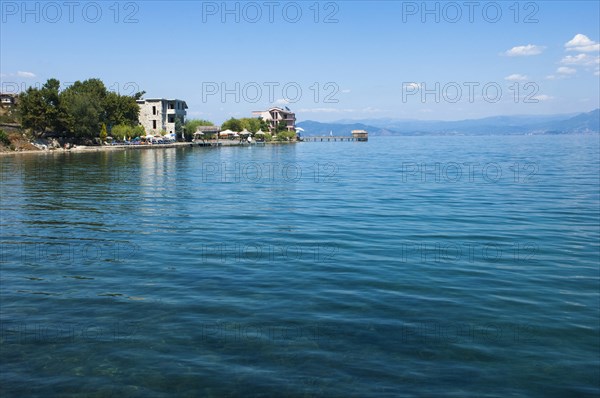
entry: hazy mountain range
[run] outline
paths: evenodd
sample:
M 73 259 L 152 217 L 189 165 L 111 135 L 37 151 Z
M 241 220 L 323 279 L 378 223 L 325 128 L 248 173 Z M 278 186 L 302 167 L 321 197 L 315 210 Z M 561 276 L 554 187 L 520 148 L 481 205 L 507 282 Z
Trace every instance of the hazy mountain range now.
M 351 120 L 347 119 L 329 123 L 308 120 L 297 123 L 297 126 L 304 129 L 303 135 L 311 136 L 316 135 L 329 135 L 330 131 L 335 135 L 350 135 L 352 130 L 357 129 L 367 130 L 370 135 L 377 136 L 404 135 L 482 135 L 503 134 L 561 134 L 600 133 L 600 108 L 590 112 L 577 114 L 547 115 L 534 115 L 497 116 L 480 119 L 453 121 L 431 121 L 396 119 L 371 119 Z

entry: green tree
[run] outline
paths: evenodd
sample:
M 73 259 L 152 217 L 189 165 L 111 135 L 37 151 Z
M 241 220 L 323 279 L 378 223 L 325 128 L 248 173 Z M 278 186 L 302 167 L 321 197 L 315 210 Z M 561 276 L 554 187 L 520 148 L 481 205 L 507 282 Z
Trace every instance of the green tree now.
M 261 127 L 261 123 L 260 119 L 256 118 L 243 118 L 242 120 L 241 118 L 242 126 L 242 127 L 253 133 L 257 132 Z
M 189 141 L 193 139 L 194 134 L 199 126 L 213 126 L 215 125 L 211 122 L 207 120 L 199 119 L 190 119 L 185 122 L 184 129 L 185 138 L 188 142 Z
M 0 130 L 0 143 L 1 143 L 7 147 L 11 145 L 11 142 L 7 134 L 1 129 Z
M 71 91 L 68 89 L 61 94 L 61 101 L 63 101 L 65 108 L 68 114 L 66 125 L 70 134 L 78 138 L 92 138 L 98 136 L 100 130 L 100 126 L 102 118 L 102 110 L 101 105 L 90 93 Z
M 136 92 L 133 96 L 133 97 L 135 100 L 139 100 L 142 99 L 142 98 L 146 92 L 144 91 L 140 91 L 142 92 Z
M 145 136 L 146 134 L 145 128 L 141 125 L 136 125 L 138 126 L 134 126 L 130 137 L 132 138 Z
M 221 127 L 221 130 L 226 130 L 228 129 L 233 131 L 238 132 L 243 130 L 242 121 L 238 119 L 234 119 L 233 117 L 223 123 Z
M 48 129 L 59 132 L 64 130 L 66 119 L 66 113 L 64 109 L 61 105 L 59 92 L 60 82 L 56 79 L 49 79 L 41 89 L 30 87 L 24 92 L 20 94 L 18 112 L 23 127 L 32 131 L 35 136 L 42 136 Z
M 113 126 L 111 130 L 111 136 L 116 139 L 119 140 L 123 140 L 128 137 L 132 135 L 133 126 L 132 128 L 131 126 L 124 124 L 118 124 L 120 125 Z
M 122 96 L 112 92 L 108 92 L 105 97 L 104 102 L 104 107 L 105 111 L 104 116 L 104 120 L 109 126 L 121 124 L 129 124 L 133 126 L 138 123 L 139 110 L 140 110 L 135 98 L 127 96 Z
M 133 96 L 123 96 L 108 91 L 102 81 L 98 79 L 91 79 L 76 82 L 71 86 L 60 92 L 60 82 L 55 79 L 50 79 L 40 88 L 29 88 L 19 96 L 18 116 L 23 127 L 32 131 L 36 136 L 40 136 L 49 130 L 65 134 L 70 137 L 83 138 L 95 138 L 102 132 L 102 123 L 112 133 L 112 127 L 120 125 L 129 126 L 129 130 L 124 133 L 138 134 L 140 129 L 134 130 L 138 123 L 139 107 L 135 101 L 144 95 L 143 91 L 137 93 Z
M 183 125 L 180 117 L 176 117 L 175 120 L 174 126 L 175 134 L 176 139 L 178 139 L 181 137 L 182 137 L 184 129 L 183 130 Z
M 107 138 L 108 134 L 107 133 L 106 125 L 103 123 L 102 122 L 99 137 L 102 142 L 105 142 Z
M 270 130 L 269 125 L 269 123 L 261 117 L 258 117 L 259 123 L 260 123 L 259 128 L 260 130 L 265 131 L 265 132 Z
M 276 135 L 277 134 L 284 132 L 287 132 L 287 123 L 286 125 L 285 121 L 280 121 L 277 125 L 275 131 Z
M 280 141 L 291 141 L 296 139 L 296 133 L 293 131 L 289 131 L 285 130 L 280 132 L 276 134 L 275 139 L 275 140 Z

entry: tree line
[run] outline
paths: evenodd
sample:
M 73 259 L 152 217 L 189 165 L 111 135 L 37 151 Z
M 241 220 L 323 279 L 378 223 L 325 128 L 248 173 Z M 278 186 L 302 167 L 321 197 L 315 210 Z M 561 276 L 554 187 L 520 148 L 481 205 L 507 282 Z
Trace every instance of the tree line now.
M 82 139 L 90 139 L 105 136 L 116 128 L 116 132 L 129 131 L 133 132 L 138 123 L 139 107 L 136 101 L 143 96 L 146 92 L 138 92 L 132 96 L 122 95 L 109 91 L 100 79 L 89 79 L 82 82 L 78 81 L 60 92 L 60 81 L 53 78 L 48 80 L 41 88 L 30 87 L 19 95 L 17 113 L 23 128 L 28 129 L 36 138 L 50 132 L 69 138 Z
M 78 141 L 99 138 L 104 142 L 108 136 L 121 140 L 145 135 L 144 128 L 138 122 L 140 108 L 136 101 L 142 98 L 145 92 L 138 92 L 131 96 L 119 94 L 109 91 L 100 79 L 94 78 L 76 82 L 61 91 L 59 79 L 49 79 L 41 88 L 30 87 L 19 95 L 16 113 L 22 127 L 30 131 L 34 138 L 40 137 L 50 132 L 68 139 L 72 138 Z M 266 138 L 271 139 L 268 122 L 260 118 L 232 118 L 222 123 L 221 130 L 230 130 L 239 132 L 245 129 L 253 133 L 261 130 L 267 133 Z M 198 126 L 214 126 L 209 120 L 188 120 L 183 126 L 178 118 L 175 127 L 178 138 L 184 133 L 186 140 L 191 140 Z M 280 123 L 274 132 L 276 140 L 288 140 L 295 138 L 295 133 L 287 131 L 285 124 Z

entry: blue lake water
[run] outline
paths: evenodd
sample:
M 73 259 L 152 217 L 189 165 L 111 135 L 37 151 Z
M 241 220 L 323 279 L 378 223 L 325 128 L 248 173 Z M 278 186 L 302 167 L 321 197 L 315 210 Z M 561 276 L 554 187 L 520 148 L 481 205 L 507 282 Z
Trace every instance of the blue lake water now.
M 0 393 L 2 397 L 125 397 L 274 396 L 307 397 L 490 396 L 539 397 L 598 396 L 600 392 L 600 281 L 599 266 L 600 234 L 599 139 L 597 135 L 568 136 L 413 137 L 371 138 L 368 143 L 336 142 L 257 147 L 193 148 L 8 156 L 0 157 L 1 174 L 0 305 Z

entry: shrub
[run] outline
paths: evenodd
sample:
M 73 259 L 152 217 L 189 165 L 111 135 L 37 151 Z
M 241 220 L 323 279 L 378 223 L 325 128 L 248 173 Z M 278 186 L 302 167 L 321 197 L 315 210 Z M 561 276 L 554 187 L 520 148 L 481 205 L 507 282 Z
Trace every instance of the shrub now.
M 5 131 L 0 129 L 0 143 L 8 147 L 11 145 L 11 142 L 8 136 Z

